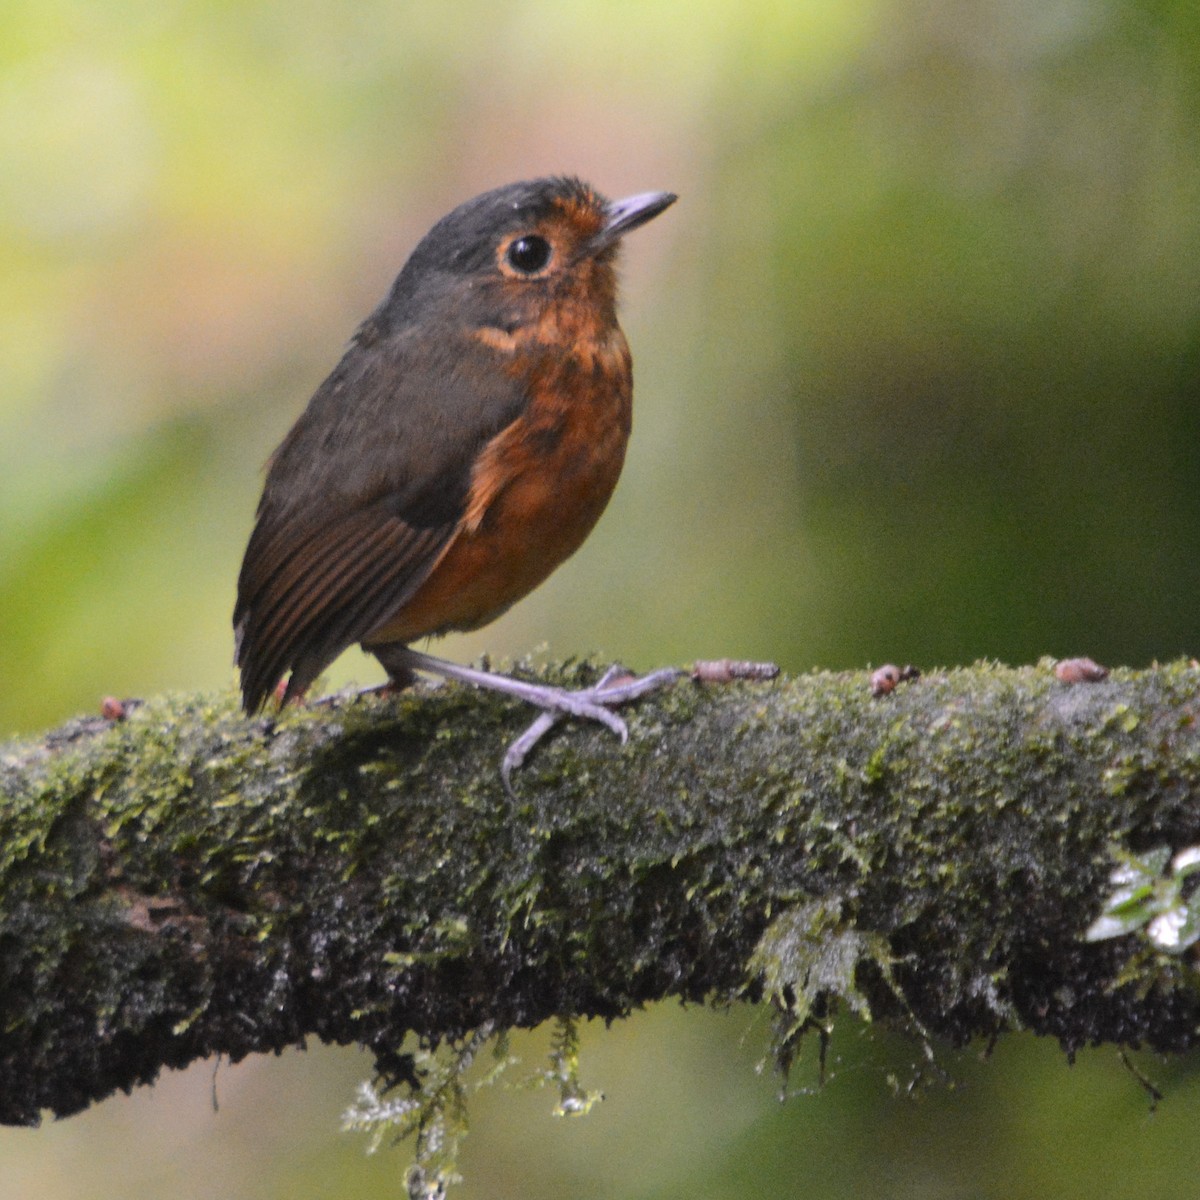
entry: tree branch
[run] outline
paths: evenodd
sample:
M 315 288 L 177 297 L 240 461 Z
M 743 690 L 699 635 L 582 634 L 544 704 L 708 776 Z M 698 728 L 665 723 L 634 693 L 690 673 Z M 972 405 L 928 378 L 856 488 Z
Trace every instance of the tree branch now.
M 155 699 L 119 722 L 82 721 L 0 752 L 0 1121 L 34 1124 L 45 1108 L 60 1116 L 208 1054 L 238 1058 L 316 1037 L 371 1047 L 386 1079 L 405 1076 L 404 1034 L 453 1040 L 482 1025 L 532 1026 L 555 1014 L 615 1017 L 664 996 L 718 1002 L 771 995 L 782 1013 L 780 1056 L 786 1061 L 792 1036 L 836 999 L 956 1043 L 1018 1027 L 1058 1037 L 1066 1048 L 1102 1041 L 1180 1051 L 1196 1042 L 1200 1002 L 1192 958 L 1162 954 L 1140 933 L 1091 944 L 1082 938 L 1110 890 L 1111 846 L 1177 849 L 1200 841 L 1200 670 L 1182 663 L 1070 686 L 1045 666 L 1015 670 L 987 665 L 924 677 L 873 699 L 864 674 L 819 674 L 767 684 L 679 685 L 630 712 L 631 742 L 622 749 L 607 731 L 565 725 L 518 776 L 515 803 L 498 780 L 499 755 L 529 715 L 511 703 L 455 686 L 290 711 L 276 721 L 241 717 L 231 695 Z M 557 681 L 592 679 L 590 667 L 554 670 Z

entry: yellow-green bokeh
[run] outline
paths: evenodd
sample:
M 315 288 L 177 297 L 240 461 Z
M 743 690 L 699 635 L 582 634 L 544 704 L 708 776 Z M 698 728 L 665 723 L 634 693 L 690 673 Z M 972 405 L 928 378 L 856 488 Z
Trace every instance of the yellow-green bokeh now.
M 423 232 L 445 210 L 482 188 L 546 172 L 579 172 L 611 195 L 670 187 L 682 200 L 626 246 L 624 322 L 637 362 L 635 437 L 618 495 L 585 549 L 536 594 L 488 630 L 444 643 L 450 655 L 607 652 L 639 667 L 720 655 L 773 658 L 789 669 L 1078 653 L 1132 665 L 1197 649 L 1200 520 L 1200 10 L 1179 2 L 869 0 L 454 3 L 7 0 L 0 32 L 0 736 L 39 729 L 115 694 L 230 686 L 233 586 L 266 457 Z M 585 1073 L 610 1099 L 584 1122 L 554 1122 L 547 1097 L 482 1097 L 462 1195 L 952 1197 L 1194 1193 L 1196 1089 L 1185 1068 L 1142 1064 L 1169 1085 L 1159 1114 L 1110 1053 L 1089 1054 L 1073 1071 L 1045 1044 L 1003 1042 L 993 1062 L 952 1067 L 965 1086 L 896 1101 L 881 1063 L 906 1055 L 843 1024 L 833 1046 L 849 1063 L 825 1092 L 776 1105 L 749 1013 L 714 1016 L 668 1008 L 585 1038 Z M 221 1113 L 207 1103 L 209 1066 L 43 1131 L 0 1132 L 0 1194 L 51 1200 L 127 1195 L 357 1197 L 398 1189 L 402 1162 L 335 1131 L 365 1061 L 346 1051 L 226 1069 Z M 380 678 L 355 651 L 331 669 L 330 683 Z

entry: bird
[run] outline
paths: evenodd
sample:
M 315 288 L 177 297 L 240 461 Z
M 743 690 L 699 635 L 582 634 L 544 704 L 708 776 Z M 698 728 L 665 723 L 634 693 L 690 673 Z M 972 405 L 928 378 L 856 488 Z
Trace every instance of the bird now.
M 635 679 L 611 670 L 594 687 L 571 691 L 437 658 L 412 648 L 413 641 L 482 627 L 503 614 L 577 550 L 599 519 L 618 481 L 631 429 L 632 357 L 617 318 L 616 259 L 623 237 L 671 207 L 677 195 L 658 190 L 611 201 L 575 176 L 553 176 L 501 186 L 465 202 L 435 223 L 414 249 L 383 300 L 358 328 L 340 360 L 272 455 L 239 576 L 233 623 L 243 708 L 255 714 L 282 688 L 281 705 L 302 696 L 321 672 L 355 642 L 377 658 L 398 687 L 424 672 L 507 693 L 540 708 L 539 718 L 509 748 L 502 763 L 505 786 L 541 735 L 566 715 L 601 721 L 625 741 L 628 729 L 612 708 L 667 683 L 680 673 L 668 668 Z

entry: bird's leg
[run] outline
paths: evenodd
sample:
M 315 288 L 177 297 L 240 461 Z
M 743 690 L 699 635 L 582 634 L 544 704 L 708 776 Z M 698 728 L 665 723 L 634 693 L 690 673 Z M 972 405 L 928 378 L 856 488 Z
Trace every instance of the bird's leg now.
M 506 788 L 511 793 L 511 773 L 519 768 L 538 741 L 562 718 L 569 716 L 599 721 L 616 733 L 623 743 L 629 738 L 626 723 L 610 709 L 638 698 L 677 679 L 683 672 L 674 668 L 661 669 L 640 677 L 626 677 L 621 668 L 614 666 L 593 687 L 573 690 L 516 679 L 509 676 L 465 666 L 422 653 L 402 645 L 387 645 L 370 648 L 391 676 L 401 678 L 414 671 L 430 673 L 510 695 L 542 709 L 542 713 L 506 752 L 501 771 Z

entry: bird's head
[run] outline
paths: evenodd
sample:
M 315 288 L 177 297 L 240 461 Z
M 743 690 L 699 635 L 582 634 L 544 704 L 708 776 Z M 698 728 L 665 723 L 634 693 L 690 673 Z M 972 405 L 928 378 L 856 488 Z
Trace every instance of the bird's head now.
M 575 177 L 550 177 L 500 187 L 469 200 L 438 221 L 415 248 L 379 314 L 390 324 L 404 324 L 437 313 L 440 319 L 454 309 L 461 320 L 511 331 L 535 323 L 554 306 L 586 305 L 600 321 L 614 321 L 616 284 L 614 262 L 621 237 L 663 212 L 677 197 L 669 192 L 648 192 L 612 202 Z

